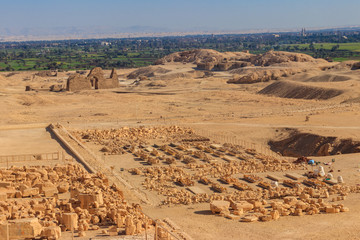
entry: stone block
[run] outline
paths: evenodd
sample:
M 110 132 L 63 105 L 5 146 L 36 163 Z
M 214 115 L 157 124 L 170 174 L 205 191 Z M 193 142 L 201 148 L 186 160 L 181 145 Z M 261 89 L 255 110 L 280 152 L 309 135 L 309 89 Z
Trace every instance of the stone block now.
M 233 203 L 232 202 L 231 206 L 234 210 L 243 209 L 243 211 L 249 211 L 253 209 L 254 207 L 254 205 L 246 201 L 239 201 L 241 202 Z
M 65 193 L 69 191 L 69 187 L 70 187 L 69 183 L 65 182 L 61 182 L 63 183 L 60 183 L 57 187 L 58 192 L 61 193 Z
M 349 212 L 349 208 L 345 207 L 343 207 L 339 210 L 342 212 Z
M 232 220 L 240 220 L 240 216 L 239 215 L 231 214 L 227 214 L 225 217 Z
M 24 197 L 28 197 L 36 195 L 40 194 L 39 193 L 39 188 L 25 188 L 27 189 L 23 189 L 22 192 L 22 196 Z
M 273 210 L 275 211 L 271 211 L 270 214 L 273 220 L 276 220 L 280 218 L 280 214 L 278 210 Z
M 5 193 L 0 193 L 0 201 L 6 201 L 7 199 L 7 194 Z
M 11 186 L 11 182 L 0 181 L 0 188 L 5 188 Z
M 233 214 L 236 215 L 240 215 L 244 214 L 244 213 L 243 209 L 237 209 L 233 211 Z
M 49 240 L 56 240 L 60 238 L 61 236 L 61 228 L 58 226 L 50 226 L 43 228 L 43 229 L 41 233 L 41 237 L 45 238 Z
M 243 222 L 254 222 L 258 220 L 258 217 L 254 215 L 249 215 L 244 217 L 240 220 Z
M 288 196 L 289 197 L 284 197 L 284 203 L 291 205 L 296 205 L 298 201 L 296 197 Z
M 12 220 L 8 221 L 9 226 L 8 227 L 9 235 L 10 239 L 19 239 L 34 238 L 38 237 L 41 233 L 42 229 L 42 227 L 37 218 L 23 218 L 25 219 L 20 219 Z M 7 230 L 7 223 L 5 223 L 0 225 L 0 236 L 6 236 Z
M 96 193 L 92 194 L 80 194 L 79 193 L 78 198 L 80 201 L 80 207 L 84 209 L 88 209 L 90 204 L 94 204 L 92 203 L 96 202 L 101 205 L 103 204 L 103 198 L 102 193 Z
M 230 206 L 230 202 L 226 201 L 214 201 L 210 203 L 210 210 L 211 210 L 213 214 L 219 213 L 223 211 L 228 211 L 228 210 Z
M 71 231 L 72 229 L 76 230 L 78 227 L 78 215 L 75 213 L 64 213 L 62 217 L 62 222 L 66 227 L 66 229 Z
M 133 224 L 128 224 L 130 225 L 126 225 L 125 228 L 125 234 L 128 235 L 134 235 L 136 231 L 136 226 Z
M 326 207 L 325 212 L 328 213 L 336 213 L 336 208 L 334 207 Z
M 32 209 L 35 211 L 39 211 L 43 212 L 47 209 L 46 208 L 44 204 L 36 204 L 32 206 Z
M 264 222 L 273 220 L 273 219 L 271 215 L 262 215 L 264 216 L 260 216 L 259 219 L 259 220 Z
M 58 189 L 55 187 L 43 187 L 42 190 L 44 194 L 45 197 L 51 197 L 55 195 L 56 194 L 58 194 Z
M 110 228 L 109 226 L 108 233 L 110 236 L 117 236 L 119 231 L 117 227 L 118 226 L 111 226 Z

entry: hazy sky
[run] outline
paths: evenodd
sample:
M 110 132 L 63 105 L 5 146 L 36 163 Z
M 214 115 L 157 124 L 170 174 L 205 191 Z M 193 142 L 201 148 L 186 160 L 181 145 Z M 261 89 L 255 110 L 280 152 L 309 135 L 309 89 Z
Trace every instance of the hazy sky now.
M 241 0 L 124 0 L 14 0 L 0 0 L 0 28 L 53 27 L 71 27 L 106 26 L 113 27 L 148 26 L 167 29 L 171 31 L 186 30 L 230 30 L 286 28 L 317 27 L 354 25 L 360 25 L 360 0 L 282 0 L 253 0 L 249 1 Z

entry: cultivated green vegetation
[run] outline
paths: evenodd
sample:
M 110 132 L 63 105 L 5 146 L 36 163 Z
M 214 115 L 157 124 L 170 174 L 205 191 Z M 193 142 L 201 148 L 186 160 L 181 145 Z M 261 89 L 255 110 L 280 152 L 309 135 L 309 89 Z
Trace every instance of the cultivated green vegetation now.
M 343 32 L 310 32 L 305 36 L 301 36 L 297 33 L 265 34 L 230 35 L 209 35 L 178 37 L 122 39 L 78 40 L 23 42 L 14 42 L 0 43 L 0 71 L 37 70 L 57 69 L 62 70 L 90 69 L 97 66 L 105 69 L 137 67 L 150 65 L 157 59 L 174 52 L 200 48 L 214 49 L 218 51 L 239 51 L 248 50 L 252 53 L 262 53 L 271 50 L 305 53 L 317 58 L 322 58 L 332 61 L 360 60 L 360 33 L 354 30 Z

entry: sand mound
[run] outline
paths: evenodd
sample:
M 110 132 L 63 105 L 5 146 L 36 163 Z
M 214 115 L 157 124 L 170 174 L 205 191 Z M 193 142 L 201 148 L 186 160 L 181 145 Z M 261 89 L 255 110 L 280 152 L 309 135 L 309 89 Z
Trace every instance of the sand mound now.
M 9 85 L 11 82 L 11 80 L 2 75 L 0 75 L 0 87 L 4 87 Z
M 303 82 L 339 82 L 351 80 L 351 77 L 341 75 L 329 74 L 322 74 L 320 75 L 311 77 L 303 80 Z
M 269 66 L 275 64 L 287 62 L 305 62 L 322 63 L 326 63 L 328 62 L 322 59 L 315 59 L 312 57 L 306 54 L 278 51 L 270 51 L 260 55 L 254 56 L 251 59 L 251 63 L 257 66 Z
M 157 76 L 156 79 L 166 80 L 173 79 L 190 78 L 201 78 L 205 76 L 205 73 L 201 71 L 188 71 L 190 72 L 185 72 L 171 73 L 164 75 Z
M 356 98 L 351 98 L 346 100 L 340 103 L 344 104 L 349 103 L 349 104 L 356 103 L 360 103 L 360 97 L 354 97 Z
M 6 81 L 6 78 L 2 75 L 0 75 L 0 86 L 3 86 Z
M 300 133 L 296 130 L 292 130 L 289 136 L 284 139 L 277 141 L 269 141 L 269 144 L 272 150 L 280 153 L 285 156 L 297 157 L 304 156 L 325 156 L 339 154 L 356 153 L 360 152 L 360 141 L 354 141 L 351 139 L 340 139 L 336 137 L 330 137 L 322 136 L 314 134 L 306 133 Z
M 254 55 L 244 52 L 226 52 L 222 53 L 214 50 L 208 49 L 198 49 L 194 50 L 180 52 L 177 52 L 166 56 L 156 61 L 155 64 L 164 64 L 168 62 L 177 62 L 190 63 L 211 62 L 217 64 L 225 59 L 227 61 L 232 60 L 245 61 L 250 59 L 250 57 Z
M 26 106 L 30 106 L 34 105 L 41 106 L 50 105 L 54 104 L 54 102 L 50 100 L 45 97 L 38 96 L 34 95 L 23 95 L 25 96 L 21 96 L 17 99 L 19 99 L 19 104 Z
M 158 66 L 149 66 L 147 67 L 142 67 L 134 71 L 127 75 L 127 78 L 130 79 L 136 79 L 140 77 L 140 76 L 153 77 L 157 74 L 164 74 L 168 72 L 170 72 L 171 71 Z
M 351 60 L 349 61 L 345 61 L 338 64 L 332 67 L 333 69 L 342 70 L 346 70 L 350 69 L 352 70 L 356 70 L 360 69 L 360 61 L 355 61 Z
M 145 86 L 150 87 L 165 87 L 167 86 L 165 81 L 159 80 L 155 80 L 157 81 L 152 81 L 148 84 Z
M 288 68 L 290 69 L 284 68 L 250 68 L 238 68 L 240 69 L 235 69 L 230 71 L 230 73 L 235 74 L 233 78 L 227 81 L 227 83 L 244 84 L 260 82 L 266 82 L 272 80 L 277 80 L 281 78 L 282 77 L 284 77 L 296 74 L 302 72 L 303 70 L 295 68 Z
M 312 86 L 308 86 L 303 84 L 297 83 L 290 81 L 278 81 L 266 87 L 257 93 L 261 94 L 272 95 L 279 97 L 285 98 L 306 99 L 312 99 L 325 100 L 341 95 L 345 91 L 335 89 L 318 87 Z

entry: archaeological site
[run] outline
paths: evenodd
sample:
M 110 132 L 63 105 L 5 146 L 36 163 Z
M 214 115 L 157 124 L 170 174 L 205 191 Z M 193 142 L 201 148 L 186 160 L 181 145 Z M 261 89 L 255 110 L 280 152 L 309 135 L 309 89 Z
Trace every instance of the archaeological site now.
M 272 239 L 360 239 L 360 66 L 358 61 L 336 62 L 312 57 L 306 54 L 273 50 L 258 54 L 243 52 L 220 52 L 210 49 L 198 49 L 173 53 L 157 60 L 154 65 L 137 68 L 103 69 L 99 67 L 80 71 L 16 71 L 0 73 L 0 240 L 21 239 L 46 239 L 53 240 L 80 239 L 106 240 L 127 239 L 167 240 Z

